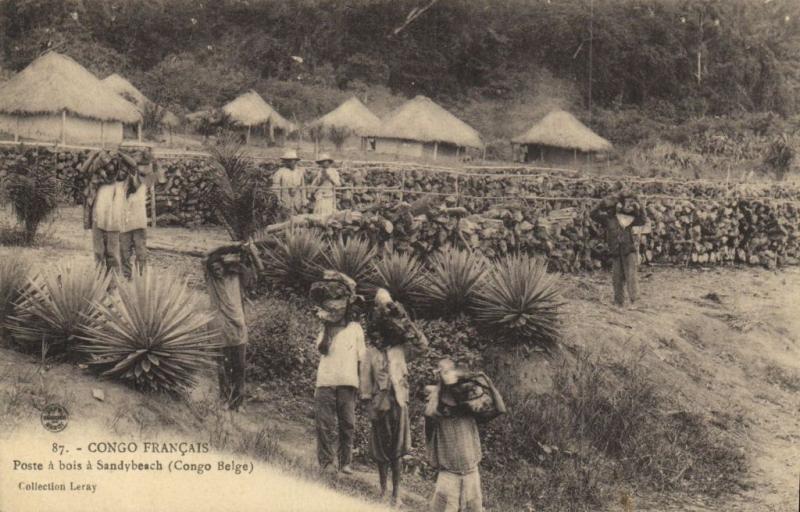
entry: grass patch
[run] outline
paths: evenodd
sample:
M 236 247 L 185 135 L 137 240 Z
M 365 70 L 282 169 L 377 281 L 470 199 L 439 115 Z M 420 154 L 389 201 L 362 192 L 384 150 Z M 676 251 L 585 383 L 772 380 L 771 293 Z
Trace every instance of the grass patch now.
M 610 503 L 629 487 L 645 492 L 690 491 L 718 497 L 739 487 L 747 467 L 745 457 L 737 442 L 737 424 L 734 418 L 715 418 L 713 423 L 698 413 L 676 409 L 668 390 L 661 389 L 651 380 L 641 362 L 632 360 L 612 365 L 599 364 L 584 354 L 574 363 L 562 361 L 555 373 L 551 393 L 523 397 L 508 396 L 511 415 L 491 426 L 485 437 L 487 496 L 500 501 L 498 509 L 530 507 L 536 510 L 595 510 Z

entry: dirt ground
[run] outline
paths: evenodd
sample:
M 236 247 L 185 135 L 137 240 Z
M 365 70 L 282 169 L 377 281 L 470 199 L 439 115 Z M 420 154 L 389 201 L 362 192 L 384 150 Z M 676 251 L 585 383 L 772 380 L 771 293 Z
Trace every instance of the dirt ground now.
M 800 268 L 789 268 L 778 271 L 750 268 L 711 269 L 643 267 L 641 271 L 642 300 L 634 307 L 621 309 L 611 304 L 610 276 L 606 273 L 564 277 L 566 305 L 564 315 L 565 344 L 588 349 L 609 361 L 637 356 L 655 380 L 676 398 L 682 410 L 702 413 L 708 420 L 730 427 L 746 454 L 750 469 L 742 492 L 716 499 L 687 495 L 637 496 L 633 510 L 723 510 L 784 512 L 797 510 L 800 463 Z M 47 230 L 49 235 L 42 247 L 30 249 L 0 248 L 0 257 L 13 250 L 29 254 L 39 268 L 71 257 L 90 258 L 90 233 L 81 229 L 79 208 L 67 208 Z M 265 404 L 258 404 L 242 415 L 239 421 L 256 427 L 262 414 L 269 413 L 282 444 L 300 458 L 313 461 L 312 426 L 310 419 L 293 417 Z M 155 228 L 148 232 L 150 245 L 179 245 L 191 249 L 206 249 L 227 239 L 220 229 L 187 230 L 178 228 Z M 154 251 L 150 256 L 153 267 L 179 272 L 202 293 L 202 277 L 197 259 Z M 546 389 L 548 382 L 547 363 L 539 359 L 517 363 L 512 370 L 531 392 Z M 19 362 L 15 354 L 0 350 L 3 371 Z M 105 382 L 103 386 L 117 393 L 130 393 Z M 374 485 L 375 475 L 365 473 L 360 477 Z M 0 391 L 8 391 L 9 379 L 0 380 Z M 96 407 L 96 415 L 107 415 L 110 410 Z M 79 377 L 63 375 L 64 381 Z

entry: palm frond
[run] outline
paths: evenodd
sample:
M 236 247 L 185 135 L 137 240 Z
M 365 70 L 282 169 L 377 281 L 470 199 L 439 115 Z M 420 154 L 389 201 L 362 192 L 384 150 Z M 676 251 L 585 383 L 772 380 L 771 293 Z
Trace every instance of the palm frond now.
M 30 269 L 30 261 L 17 251 L 0 258 L 0 333 L 2 333 L 7 317 L 13 313 L 14 305 L 18 300 L 22 292 L 23 287 L 27 280 Z
M 338 271 L 350 277 L 363 289 L 367 283 L 372 269 L 371 263 L 376 254 L 376 250 L 369 241 L 363 238 L 350 237 L 346 242 L 341 237 L 336 241 L 328 244 L 327 251 L 323 253 L 322 268 Z

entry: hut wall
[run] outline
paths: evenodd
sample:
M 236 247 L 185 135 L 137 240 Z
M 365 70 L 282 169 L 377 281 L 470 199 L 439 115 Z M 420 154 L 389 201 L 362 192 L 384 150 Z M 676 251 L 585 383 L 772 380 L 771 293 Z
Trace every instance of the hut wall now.
M 459 155 L 463 155 L 463 151 L 460 151 L 456 145 L 445 143 L 438 143 L 438 148 L 436 148 L 436 158 L 455 158 Z M 423 152 L 425 156 L 433 158 L 434 154 L 434 143 L 424 143 Z
M 557 147 L 527 144 L 527 153 L 524 153 L 524 162 L 569 166 L 584 163 L 586 160 L 587 153 L 580 151 L 575 152 L 571 149 L 559 148 Z
M 386 138 L 376 138 L 375 151 L 379 153 L 391 154 L 407 156 L 420 157 L 423 155 L 423 145 L 421 142 L 398 139 Z
M 47 141 L 60 141 L 62 134 L 62 115 L 47 115 L 17 116 L 0 114 L 0 130 L 12 134 L 18 134 L 20 138 Z M 76 117 L 67 115 L 65 126 L 67 144 L 98 143 L 104 141 L 110 144 L 119 144 L 123 139 L 123 127 L 121 122 L 107 122 L 103 123 L 99 121 Z

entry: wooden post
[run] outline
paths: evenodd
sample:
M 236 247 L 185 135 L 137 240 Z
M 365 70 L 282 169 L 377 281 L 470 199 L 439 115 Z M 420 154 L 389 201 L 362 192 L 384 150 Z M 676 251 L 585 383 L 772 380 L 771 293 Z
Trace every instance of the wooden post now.
M 543 146 L 539 146 L 540 152 L 540 162 L 544 162 L 544 148 Z
M 455 186 L 456 202 L 456 206 L 460 206 L 460 189 L 459 184 L 460 178 L 459 174 L 456 174 L 455 181 Z
M 438 142 L 434 142 L 434 146 L 433 159 L 435 160 L 437 159 L 438 149 Z
M 137 136 L 138 142 L 142 143 L 142 122 L 139 122 L 137 125 Z
M 16 119 L 16 127 L 14 137 L 14 143 L 19 142 L 19 116 L 17 116 Z
M 246 144 L 249 145 L 250 143 L 251 130 L 251 126 L 249 125 L 247 125 Z
M 460 146 L 456 146 L 456 158 L 460 157 L 459 156 L 459 154 Z
M 401 171 L 401 189 L 400 198 L 401 202 L 405 200 L 404 197 L 405 189 L 406 173 L 406 169 L 404 166 Z
M 61 141 L 62 145 L 66 145 L 66 110 L 62 110 L 62 118 L 61 137 Z
M 101 120 L 101 134 L 100 132 L 101 138 L 101 148 L 104 149 L 105 149 L 104 127 L 104 121 Z
M 573 162 L 574 160 L 574 165 L 577 165 L 577 149 L 574 149 L 573 152 L 573 157 L 574 155 Z
M 487 148 L 485 144 L 483 147 L 482 160 L 482 162 L 485 163 L 486 157 Z
M 151 202 L 151 215 L 152 227 L 156 228 L 157 222 L 156 200 L 155 185 L 154 183 L 150 188 Z

